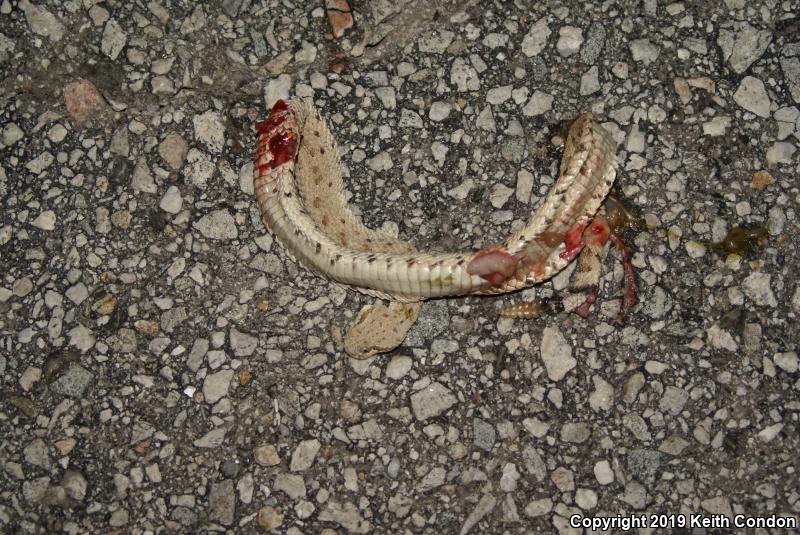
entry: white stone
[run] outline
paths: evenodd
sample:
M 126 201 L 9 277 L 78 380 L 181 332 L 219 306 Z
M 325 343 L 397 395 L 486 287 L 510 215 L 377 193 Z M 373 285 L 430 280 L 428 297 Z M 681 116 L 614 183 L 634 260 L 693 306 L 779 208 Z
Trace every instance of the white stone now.
M 65 28 L 58 18 L 44 8 L 37 5 L 33 4 L 27 0 L 20 0 L 18 6 L 25 14 L 26 20 L 34 33 L 48 38 L 54 42 L 60 41 L 64 34 Z
M 492 189 L 490 196 L 490 202 L 494 208 L 498 209 L 503 207 L 510 197 L 514 191 L 514 190 L 508 187 L 503 184 L 496 184 Z
M 784 427 L 784 423 L 777 423 L 763 428 L 757 435 L 759 439 L 765 442 L 770 442 L 782 431 Z
M 589 396 L 589 403 L 591 408 L 596 411 L 609 410 L 613 407 L 614 393 L 614 387 L 603 378 L 597 375 L 592 377 L 594 386 L 594 389 Z
M 487 93 L 487 101 L 489 104 L 496 105 L 501 104 L 511 98 L 511 93 L 514 86 L 506 85 L 490 89 Z
M 794 373 L 798 371 L 798 356 L 795 351 L 790 352 L 776 353 L 773 358 L 775 365 L 789 373 Z
M 66 128 L 62 124 L 58 123 L 50 128 L 47 135 L 50 140 L 55 143 L 59 143 L 64 140 L 68 132 Z
M 78 325 L 72 328 L 68 333 L 69 341 L 69 345 L 76 347 L 80 352 L 84 353 L 93 347 L 95 343 L 95 337 L 92 330 L 82 325 Z
M 195 138 L 202 143 L 213 152 L 221 152 L 225 142 L 225 127 L 223 122 L 219 113 L 213 110 L 209 110 L 202 114 L 194 116 L 193 122 Z
M 547 497 L 529 502 L 525 508 L 525 514 L 529 517 L 539 517 L 547 514 L 553 509 L 553 503 L 551 499 Z
M 451 109 L 451 105 L 448 103 L 440 101 L 434 101 L 431 105 L 428 116 L 432 121 L 439 122 L 445 120 L 449 116 Z
M 634 61 L 640 61 L 647 65 L 651 63 L 657 59 L 659 52 L 658 46 L 656 46 L 647 39 L 639 39 L 631 42 L 630 47 L 632 56 Z
M 147 193 L 155 194 L 157 190 L 156 184 L 145 159 L 141 158 L 135 166 L 132 175 L 132 186 L 135 191 L 139 191 Z
M 160 201 L 159 207 L 166 212 L 172 214 L 176 214 L 180 212 L 183 200 L 179 188 L 176 186 L 170 186 Z
M 796 151 L 796 148 L 793 143 L 787 142 L 783 142 L 777 142 L 770 146 L 766 153 L 766 158 L 768 166 L 774 166 L 778 164 L 792 164 L 792 159 Z
M 717 137 L 725 134 L 725 132 L 730 125 L 731 121 L 729 117 L 725 116 L 717 116 L 707 122 L 703 123 L 703 134 L 713 137 Z
M 554 381 L 559 381 L 571 370 L 576 366 L 577 360 L 572 357 L 572 348 L 556 326 L 549 326 L 544 329 L 540 346 L 541 355 L 549 378 Z
M 583 510 L 590 510 L 595 508 L 598 502 L 598 498 L 597 494 L 594 490 L 586 488 L 577 488 L 575 496 L 575 503 Z
M 723 29 L 718 32 L 717 41 L 724 57 L 736 74 L 740 74 L 746 71 L 756 60 L 762 56 L 772 39 L 772 33 L 767 30 L 758 30 L 746 22 L 739 23 L 736 33 Z
M 13 123 L 7 123 L 3 129 L 2 134 L 2 141 L 3 145 L 8 146 L 12 145 L 24 137 L 24 132 L 17 124 Z
M 522 111 L 525 116 L 537 116 L 545 113 L 551 109 L 554 99 L 552 95 L 536 90 L 533 94 L 528 102 L 525 106 Z
M 429 418 L 437 416 L 450 408 L 457 402 L 457 398 L 453 395 L 451 391 L 437 381 L 420 390 L 411 395 L 411 406 L 415 416 L 418 420 L 423 421 Z
M 124 47 L 127 39 L 127 35 L 121 28 L 115 19 L 111 18 L 106 24 L 103 34 L 101 44 L 101 51 L 112 60 L 116 60 L 118 56 Z
M 506 46 L 509 40 L 509 36 L 507 34 L 495 33 L 488 33 L 484 38 L 482 42 L 485 47 L 492 49 Z
M 492 132 L 496 131 L 496 127 L 493 114 L 492 113 L 491 105 L 487 104 L 484 108 L 479 114 L 476 120 L 476 126 L 481 129 Z
M 460 201 L 466 199 L 470 191 L 474 188 L 475 184 L 474 180 L 467 178 L 462 183 L 455 187 L 447 191 L 447 195 L 455 199 Z
M 758 306 L 762 306 L 777 307 L 777 301 L 771 288 L 771 275 L 766 273 L 758 272 L 754 272 L 744 279 L 742 284 L 742 288 L 746 296 L 752 300 Z
M 543 17 L 533 24 L 528 32 L 523 39 L 521 49 L 525 56 L 531 57 L 540 53 L 546 45 L 548 37 L 552 33 L 547 24 L 547 17 Z
M 203 216 L 201 219 L 194 223 L 194 227 L 205 237 L 209 239 L 220 240 L 228 240 L 238 238 L 238 230 L 234 219 L 226 209 L 220 209 Z
M 292 454 L 290 465 L 290 470 L 294 472 L 301 472 L 307 470 L 312 466 L 321 447 L 320 441 L 316 439 L 312 439 L 301 442 L 295 449 Z
M 400 119 L 397 125 L 402 128 L 415 128 L 420 129 L 424 127 L 424 123 L 422 119 L 419 114 L 412 110 L 408 109 L 402 109 Z
M 399 355 L 392 358 L 386 367 L 385 374 L 387 378 L 394 380 L 400 380 L 411 370 L 413 363 L 412 359 L 407 356 Z
M 476 91 L 480 89 L 480 83 L 477 72 L 463 57 L 457 57 L 452 63 L 450 77 L 450 82 L 456 86 L 457 90 L 462 92 L 471 91 Z
M 530 199 L 534 177 L 532 173 L 525 169 L 520 169 L 517 174 L 517 179 L 515 193 L 517 200 L 524 203 L 528 203 Z
M 599 73 L 597 66 L 593 66 L 582 75 L 580 85 L 580 94 L 583 96 L 587 96 L 600 90 Z
M 454 32 L 446 30 L 440 30 L 438 29 L 423 35 L 419 38 L 417 45 L 420 52 L 425 53 L 443 54 L 451 44 L 455 36 Z
M 264 90 L 264 98 L 267 109 L 271 109 L 278 100 L 285 100 L 289 98 L 289 93 L 291 86 L 291 76 L 287 74 L 282 74 L 267 83 Z
M 55 229 L 56 219 L 56 213 L 52 210 L 47 210 L 38 215 L 31 223 L 35 227 L 45 230 L 50 231 Z
M 382 105 L 387 109 L 395 109 L 396 105 L 396 93 L 394 88 L 390 86 L 382 87 L 376 88 L 375 92 L 377 97 L 381 100 Z
M 581 29 L 573 26 L 564 26 L 559 31 L 559 38 L 556 45 L 556 48 L 559 54 L 563 57 L 568 57 L 578 52 L 584 40 Z
M 215 403 L 227 395 L 234 372 L 232 369 L 226 369 L 206 376 L 203 383 L 203 393 L 206 402 L 210 404 Z
M 608 461 L 602 460 L 596 463 L 593 470 L 596 478 L 599 484 L 603 485 L 607 485 L 612 484 L 615 478 L 613 471 Z
M 35 158 L 25 164 L 26 169 L 27 169 L 32 173 L 37 175 L 51 166 L 54 160 L 54 156 L 50 152 L 45 151 Z
M 761 117 L 766 118 L 770 116 L 770 100 L 765 88 L 764 84 L 760 79 L 750 76 L 746 76 L 742 80 L 733 97 L 736 103 L 741 107 Z

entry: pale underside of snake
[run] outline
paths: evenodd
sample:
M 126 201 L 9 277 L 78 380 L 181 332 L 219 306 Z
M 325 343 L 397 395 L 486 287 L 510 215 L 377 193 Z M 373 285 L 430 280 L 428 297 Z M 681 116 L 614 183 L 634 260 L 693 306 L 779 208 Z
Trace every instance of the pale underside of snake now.
M 309 101 L 298 99 L 276 103 L 267 119 L 257 124 L 259 136 L 254 165 L 254 189 L 263 222 L 290 256 L 315 273 L 373 296 L 394 301 L 413 302 L 430 298 L 471 294 L 498 294 L 522 289 L 549 279 L 568 265 L 585 247 L 604 243 L 608 238 L 608 226 L 591 222 L 613 184 L 616 174 L 616 145 L 609 134 L 587 112 L 575 120 L 568 132 L 558 178 L 545 198 L 523 226 L 503 241 L 479 251 L 450 253 L 418 252 L 410 243 L 367 228 L 351 210 L 344 195 L 339 150 L 325 121 Z

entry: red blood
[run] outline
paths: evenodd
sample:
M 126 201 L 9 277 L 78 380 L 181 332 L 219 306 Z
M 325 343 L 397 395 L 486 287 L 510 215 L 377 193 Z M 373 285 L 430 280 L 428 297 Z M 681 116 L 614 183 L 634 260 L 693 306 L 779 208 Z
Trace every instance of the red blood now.
M 625 289 L 620 309 L 615 319 L 616 322 L 621 322 L 626 312 L 636 304 L 637 298 L 637 292 L 631 254 L 629 249 L 624 243 L 621 238 L 616 232 L 612 232 L 610 236 L 614 244 L 620 251 L 623 258 L 622 262 L 624 275 Z
M 288 106 L 286 102 L 280 99 L 275 102 L 271 111 L 271 114 L 274 113 L 288 110 Z
M 264 120 L 256 123 L 256 128 L 259 133 L 263 135 L 269 135 L 281 126 L 286 120 L 285 114 L 271 114 Z
M 499 286 L 503 284 L 507 279 L 507 277 L 497 272 L 493 272 L 485 275 L 481 275 L 481 277 L 490 282 L 494 286 Z
M 297 138 L 295 134 L 289 131 L 285 131 L 274 135 L 268 141 L 269 147 L 272 157 L 270 164 L 273 169 L 278 166 L 294 159 L 297 149 Z
M 565 249 L 558 256 L 564 260 L 570 261 L 576 258 L 585 245 L 582 239 L 582 234 L 587 224 L 580 224 L 567 232 L 564 237 Z
M 604 245 L 609 238 L 611 230 L 607 221 L 603 217 L 597 216 L 592 222 L 586 230 L 583 235 L 587 245 L 591 248 L 598 249 Z
M 489 282 L 494 286 L 499 286 L 505 282 L 510 277 L 515 274 L 522 252 L 517 255 L 512 255 L 505 250 L 496 249 L 477 253 L 468 264 L 467 271 L 470 275 L 477 275 L 483 278 Z
M 266 171 L 272 169 L 271 164 L 267 163 L 268 164 L 262 164 L 258 166 L 259 178 L 262 178 Z
M 592 285 L 587 294 L 586 298 L 582 304 L 573 311 L 582 318 L 586 319 L 589 315 L 589 311 L 592 305 L 596 300 L 598 296 L 599 292 L 598 285 Z
M 260 121 L 256 123 L 256 129 L 261 134 L 267 135 L 276 128 L 285 122 L 290 113 L 291 113 L 287 104 L 282 100 L 278 100 L 274 105 L 269 115 L 264 121 Z

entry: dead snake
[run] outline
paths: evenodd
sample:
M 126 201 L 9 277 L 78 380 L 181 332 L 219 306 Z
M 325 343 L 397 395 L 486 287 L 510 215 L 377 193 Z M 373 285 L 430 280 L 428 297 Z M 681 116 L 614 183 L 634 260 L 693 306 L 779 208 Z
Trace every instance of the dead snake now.
M 439 253 L 417 251 L 407 242 L 367 228 L 351 210 L 344 195 L 338 148 L 325 121 L 308 100 L 297 99 L 276 102 L 268 117 L 255 125 L 259 134 L 254 166 L 254 189 L 263 222 L 290 256 L 313 272 L 367 294 L 394 301 L 413 302 L 429 298 L 470 294 L 494 294 L 514 291 L 546 280 L 567 266 L 588 242 L 607 240 L 607 227 L 592 224 L 592 219 L 608 194 L 616 175 L 616 145 L 610 135 L 587 112 L 574 121 L 568 132 L 558 178 L 539 207 L 524 226 L 500 243 L 476 252 Z

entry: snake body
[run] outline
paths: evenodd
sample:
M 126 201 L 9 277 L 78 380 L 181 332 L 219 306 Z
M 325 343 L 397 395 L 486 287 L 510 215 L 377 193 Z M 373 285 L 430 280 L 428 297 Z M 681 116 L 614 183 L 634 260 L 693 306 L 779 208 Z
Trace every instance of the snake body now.
M 544 200 L 524 226 L 500 243 L 476 252 L 442 253 L 417 251 L 407 242 L 367 228 L 351 210 L 344 195 L 338 148 L 326 122 L 308 100 L 277 101 L 268 117 L 255 125 L 259 134 L 254 166 L 254 189 L 263 222 L 290 256 L 315 273 L 370 295 L 395 301 L 412 302 L 429 298 L 470 294 L 493 294 L 509 292 L 530 286 L 552 277 L 572 261 L 587 243 L 608 238 L 594 235 L 604 230 L 591 222 L 614 182 L 616 171 L 615 144 L 609 134 L 587 112 L 574 121 L 568 132 L 558 178 Z

